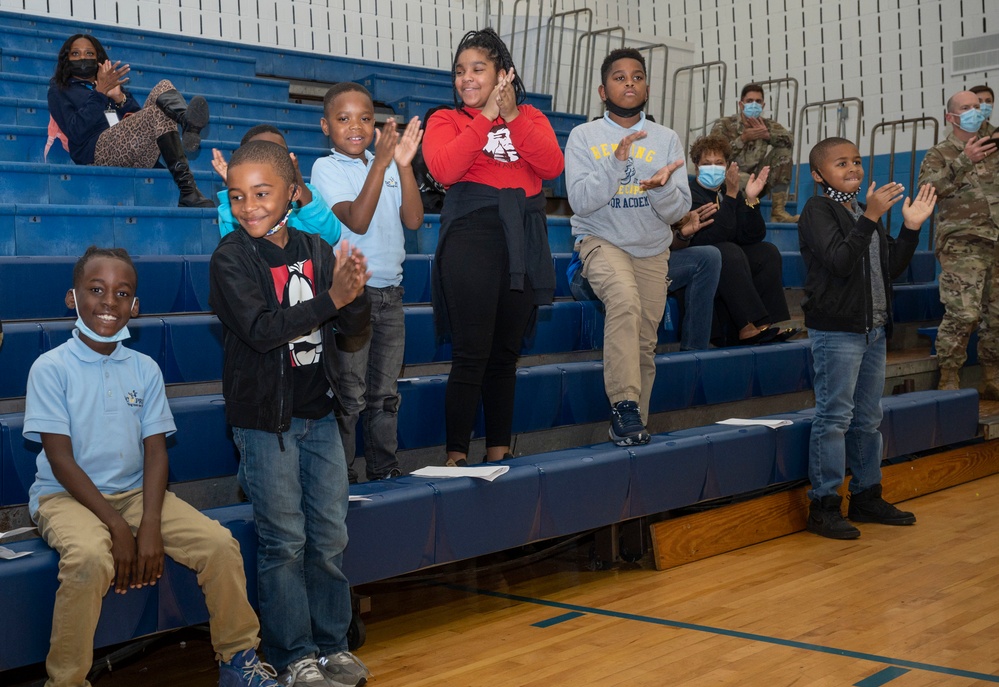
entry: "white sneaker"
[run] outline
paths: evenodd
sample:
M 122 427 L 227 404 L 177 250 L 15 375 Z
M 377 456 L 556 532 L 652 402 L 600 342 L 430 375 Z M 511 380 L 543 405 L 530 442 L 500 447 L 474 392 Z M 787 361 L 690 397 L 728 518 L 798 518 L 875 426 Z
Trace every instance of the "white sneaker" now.
M 363 662 L 349 651 L 332 652 L 319 656 L 318 665 L 320 670 L 331 686 L 335 687 L 359 687 L 366 684 L 368 678 L 372 676 L 370 672 Z
M 278 677 L 278 681 L 287 687 L 329 687 L 329 683 L 319 669 L 317 660 L 311 656 L 306 656 L 291 663 Z

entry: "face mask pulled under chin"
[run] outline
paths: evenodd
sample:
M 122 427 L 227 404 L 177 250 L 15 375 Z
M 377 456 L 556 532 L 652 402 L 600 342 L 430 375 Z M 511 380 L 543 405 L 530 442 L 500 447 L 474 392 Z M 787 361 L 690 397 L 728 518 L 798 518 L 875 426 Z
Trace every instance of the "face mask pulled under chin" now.
M 110 337 L 100 335 L 90 329 L 79 315 L 79 311 L 77 306 L 76 310 L 78 315 L 74 326 L 84 335 L 93 341 L 101 343 L 116 343 L 128 339 L 130 336 L 127 325 Z M 133 297 L 133 302 L 129 309 L 134 309 L 137 298 Z M 74 304 L 77 302 L 75 289 L 73 289 L 74 300 Z
M 96 59 L 83 59 L 81 60 L 70 60 L 68 71 L 71 76 L 82 79 L 91 79 L 96 76 L 99 66 Z
M 625 108 L 615 104 L 608 96 L 604 101 L 605 107 L 611 114 L 625 118 L 630 118 L 639 114 L 644 110 L 648 100 L 648 98 L 640 105 L 634 108 Z

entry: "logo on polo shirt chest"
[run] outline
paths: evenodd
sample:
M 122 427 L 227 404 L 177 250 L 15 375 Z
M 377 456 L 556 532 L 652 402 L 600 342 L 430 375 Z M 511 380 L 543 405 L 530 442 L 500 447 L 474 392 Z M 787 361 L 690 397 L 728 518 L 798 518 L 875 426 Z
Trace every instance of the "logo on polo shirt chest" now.
M 141 408 L 143 405 L 143 399 L 138 397 L 136 392 L 137 391 L 133 390 L 126 393 L 125 398 L 126 402 L 130 407 Z

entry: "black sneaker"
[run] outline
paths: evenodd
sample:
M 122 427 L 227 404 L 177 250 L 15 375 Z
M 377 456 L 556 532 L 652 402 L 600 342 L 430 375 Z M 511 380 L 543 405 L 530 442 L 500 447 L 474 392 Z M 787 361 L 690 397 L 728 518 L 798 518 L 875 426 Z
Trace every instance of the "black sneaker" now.
M 841 510 L 842 497 L 837 494 L 824 496 L 820 499 L 811 501 L 809 515 L 806 525 L 806 529 L 811 532 L 828 538 L 844 540 L 856 539 L 861 535 L 860 530 L 853 526 L 843 518 Z
M 915 523 L 916 519 L 913 513 L 900 510 L 882 498 L 882 486 L 878 484 L 863 491 L 850 495 L 848 514 L 849 519 L 856 522 L 873 523 L 898 526 L 911 525 Z
M 612 415 L 609 433 L 610 438 L 617 446 L 626 446 L 646 444 L 651 440 L 651 436 L 647 431 L 642 422 L 638 403 L 634 401 L 620 401 L 612 406 Z

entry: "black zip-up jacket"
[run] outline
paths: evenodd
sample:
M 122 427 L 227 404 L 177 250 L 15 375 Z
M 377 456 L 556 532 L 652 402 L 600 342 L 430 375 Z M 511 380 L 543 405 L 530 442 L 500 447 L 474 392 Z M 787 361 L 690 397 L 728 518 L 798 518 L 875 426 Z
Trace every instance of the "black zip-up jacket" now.
M 281 433 L 290 427 L 293 398 L 291 367 L 287 343 L 321 325 L 322 361 L 327 379 L 333 392 L 336 413 L 343 413 L 338 393 L 337 348 L 348 336 L 353 345 L 344 344 L 344 348 L 358 348 L 370 334 L 370 304 L 366 295 L 359 296 L 349 305 L 338 311 L 329 295 L 335 258 L 331 246 L 317 235 L 301 233 L 308 243 L 315 274 L 315 298 L 285 309 L 278 301 L 269 267 L 260 255 L 253 239 L 241 229 L 224 236 L 211 257 L 209 303 L 222 322 L 224 355 L 223 379 L 226 419 L 232 426 Z M 292 237 L 298 231 L 288 226 L 287 230 Z
M 881 270 L 884 280 L 887 308 L 886 334 L 890 337 L 892 328 L 892 294 L 891 281 L 904 271 L 917 247 L 919 231 L 903 227 L 897 239 L 889 236 L 880 220 L 876 223 L 861 215 L 856 221 L 843 205 L 825 196 L 816 196 L 808 199 L 798 221 L 799 245 L 807 270 L 802 306 L 806 327 L 827 331 L 866 333 L 873 327 L 873 312 L 869 247 L 871 235 L 877 231 L 880 243 Z

